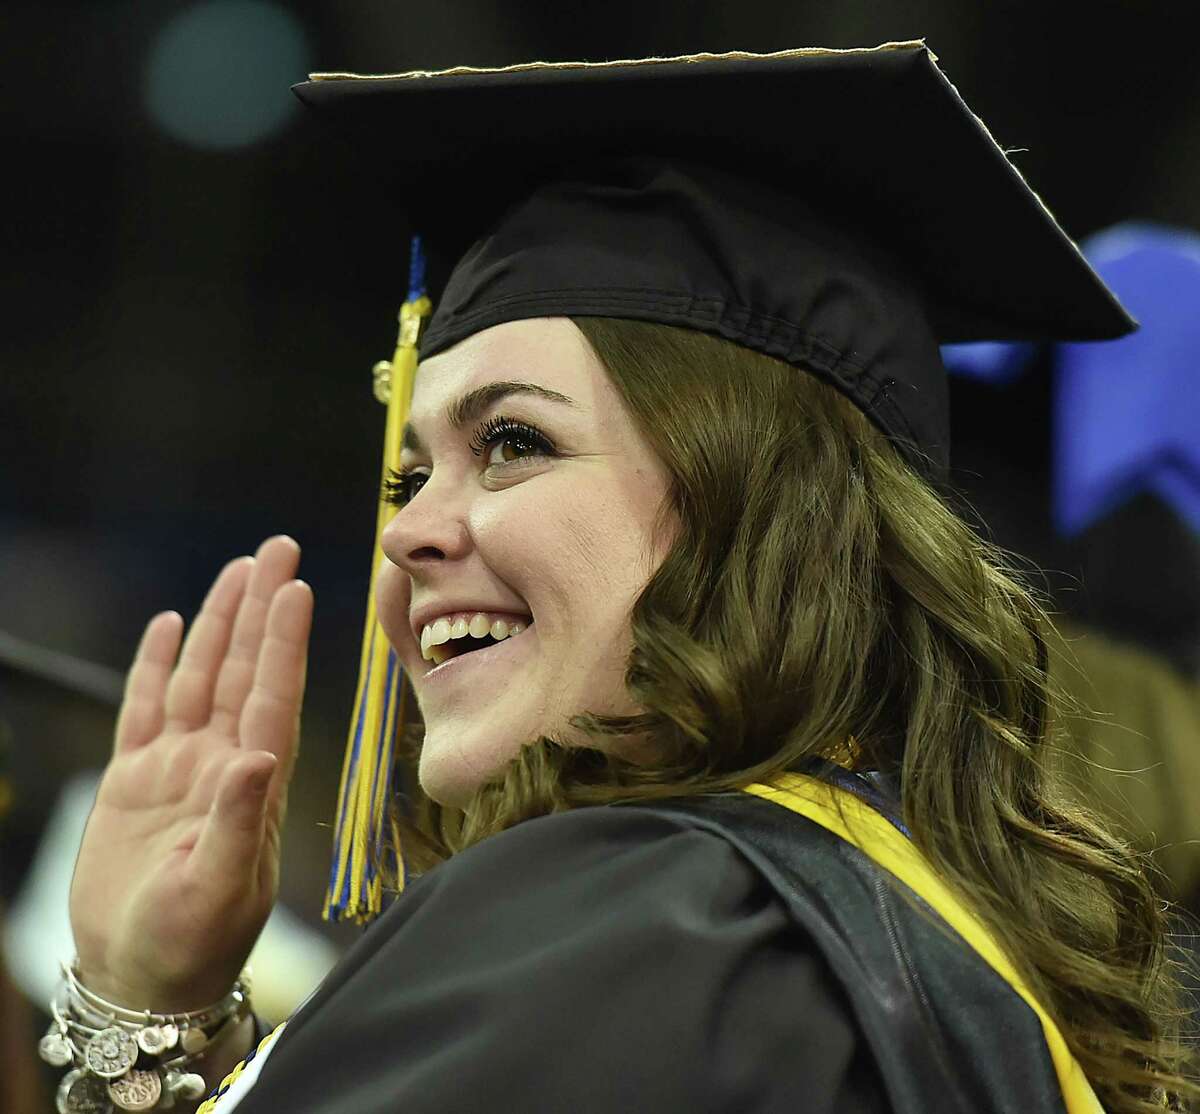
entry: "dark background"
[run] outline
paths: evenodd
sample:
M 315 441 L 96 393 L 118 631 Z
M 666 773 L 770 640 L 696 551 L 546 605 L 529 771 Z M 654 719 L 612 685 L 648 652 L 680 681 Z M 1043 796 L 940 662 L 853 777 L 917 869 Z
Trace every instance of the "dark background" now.
M 0 122 L 5 152 L 0 350 L 0 630 L 123 672 L 148 617 L 168 607 L 192 617 L 218 567 L 277 531 L 297 537 L 317 602 L 302 757 L 287 838 L 284 897 L 315 922 L 323 889 L 333 796 L 355 676 L 372 536 L 383 411 L 371 398 L 369 367 L 393 348 L 395 312 L 405 292 L 408 224 L 387 206 L 378 170 L 409 157 L 399 124 L 393 146 L 352 157 L 328 144 L 286 89 L 311 69 L 380 72 L 545 60 L 600 60 L 702 51 L 864 46 L 923 36 L 971 105 L 1074 238 L 1134 217 L 1200 230 L 1200 70 L 1177 3 L 764 3 L 485 3 L 124 3 L 6 1 L 0 13 L 0 41 L 7 45 Z M 1049 512 L 1050 383 L 1045 361 L 1009 388 L 954 381 L 955 476 L 997 540 L 1037 563 L 1063 611 L 1161 654 L 1181 673 L 1200 674 L 1200 551 L 1176 514 L 1150 497 L 1136 498 L 1079 539 L 1055 538 Z M 0 718 L 9 722 L 18 795 L 2 858 L 4 893 L 10 895 L 62 777 L 105 762 L 113 711 L 102 703 L 0 668 Z

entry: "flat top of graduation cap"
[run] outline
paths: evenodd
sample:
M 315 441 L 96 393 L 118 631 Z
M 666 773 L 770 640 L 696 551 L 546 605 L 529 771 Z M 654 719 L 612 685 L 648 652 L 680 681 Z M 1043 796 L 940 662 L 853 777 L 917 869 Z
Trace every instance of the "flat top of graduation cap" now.
M 473 226 L 462 242 L 469 244 L 501 208 L 556 169 L 611 153 L 671 153 L 712 163 L 804 195 L 848 216 L 883 242 L 894 245 L 928 284 L 933 325 L 942 343 L 982 339 L 1105 339 L 1131 332 L 1134 323 L 951 85 L 922 41 L 851 50 L 801 49 L 762 54 L 738 52 L 603 63 L 532 63 L 495 69 L 465 67 L 382 76 L 319 74 L 295 87 L 296 94 L 340 127 L 360 131 L 380 166 L 431 229 L 446 221 Z
M 517 317 L 592 314 L 629 317 L 699 328 L 818 372 L 852 398 L 927 475 L 944 474 L 949 450 L 948 403 L 937 343 L 986 339 L 1105 340 L 1137 327 L 942 73 L 922 42 L 853 50 L 800 49 L 763 55 L 738 52 L 605 63 L 533 63 L 497 69 L 460 68 L 381 76 L 320 73 L 294 90 L 339 133 L 366 150 L 432 257 L 430 292 L 437 308 L 420 347 L 423 359 L 484 327 Z

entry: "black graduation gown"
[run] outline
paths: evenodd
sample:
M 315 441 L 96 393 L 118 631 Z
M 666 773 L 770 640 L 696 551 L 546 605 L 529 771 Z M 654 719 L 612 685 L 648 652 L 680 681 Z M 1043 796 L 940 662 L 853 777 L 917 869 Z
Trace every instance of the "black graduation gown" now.
M 921 902 L 900 901 L 895 880 L 852 845 L 805 817 L 747 793 L 590 809 L 534 819 L 489 839 L 416 880 L 353 948 L 276 1039 L 252 1088 L 239 1098 L 238 1114 L 292 1111 L 319 1114 L 568 1111 L 583 1114 L 623 1111 L 821 1114 L 828 1112 L 1063 1114 L 1065 1105 L 1039 1019 L 1007 982 Z
M 767 1113 L 890 1112 L 876 1067 L 841 988 L 809 935 L 794 922 L 769 883 L 729 842 L 680 818 L 623 807 L 586 809 L 535 819 L 483 842 L 417 879 L 352 948 L 281 1034 L 237 1112 L 460 1114 L 547 1111 L 600 1114 L 622 1111 Z

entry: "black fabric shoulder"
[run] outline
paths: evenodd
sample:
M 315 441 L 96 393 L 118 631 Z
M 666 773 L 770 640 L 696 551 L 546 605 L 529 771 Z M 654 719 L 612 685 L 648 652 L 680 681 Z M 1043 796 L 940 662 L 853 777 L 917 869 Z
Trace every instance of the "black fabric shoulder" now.
M 837 979 L 762 876 L 727 841 L 681 818 L 603 806 L 538 818 L 487 840 L 418 879 L 357 944 L 283 1034 L 238 1114 L 293 1109 L 309 1114 L 454 1111 L 458 1114 L 546 1111 L 598 1114 L 632 1110 L 759 1113 L 888 1112 L 879 1075 Z
M 873 1054 L 897 1114 L 1066 1114 L 1063 1097 L 1039 1018 L 1010 985 L 925 902 L 856 847 L 803 816 L 750 794 L 733 793 L 621 807 L 664 816 L 680 816 L 732 843 L 775 889 L 796 923 L 817 946 L 847 994 L 862 1035 Z

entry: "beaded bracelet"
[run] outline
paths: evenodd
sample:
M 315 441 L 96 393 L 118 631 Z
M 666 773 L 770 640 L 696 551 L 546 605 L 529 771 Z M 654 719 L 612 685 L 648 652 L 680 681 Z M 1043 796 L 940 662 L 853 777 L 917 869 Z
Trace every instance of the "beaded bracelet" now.
M 105 999 L 81 983 L 76 962 L 62 965 L 63 982 L 51 1006 L 53 1022 L 37 1048 L 42 1059 L 55 1067 L 72 1067 L 60 1084 L 56 1103 L 59 1114 L 110 1114 L 114 1106 L 127 1112 L 171 1108 L 178 1099 L 193 1100 L 202 1097 L 207 1087 L 202 1076 L 186 1069 L 250 1013 L 250 970 L 245 969 L 230 992 L 220 1001 L 199 1010 L 170 1014 L 128 1010 Z

